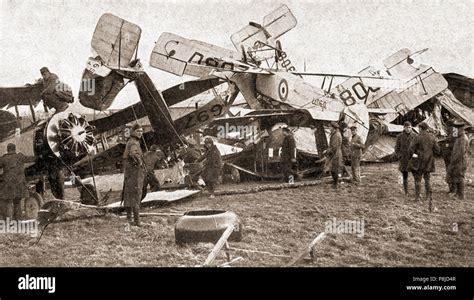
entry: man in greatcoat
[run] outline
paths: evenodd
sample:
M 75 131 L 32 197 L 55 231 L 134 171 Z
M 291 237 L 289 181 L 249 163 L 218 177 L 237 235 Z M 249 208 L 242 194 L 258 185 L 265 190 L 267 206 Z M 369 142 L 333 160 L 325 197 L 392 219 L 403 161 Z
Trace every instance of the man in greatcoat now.
M 11 143 L 7 145 L 7 153 L 0 158 L 0 167 L 3 171 L 2 180 L 0 183 L 0 199 L 6 202 L 4 216 L 8 219 L 13 219 L 20 220 L 22 212 L 21 203 L 22 198 L 28 197 L 28 193 L 27 184 L 24 171 L 24 163 L 34 162 L 37 159 L 33 156 L 26 156 L 21 153 L 16 153 L 16 145 Z
M 419 201 L 421 192 L 421 180 L 424 179 L 425 183 L 426 200 L 432 199 L 431 198 L 430 173 L 435 171 L 435 162 L 434 153 L 440 153 L 440 149 L 434 135 L 428 132 L 428 126 L 424 121 L 417 126 L 420 128 L 420 134 L 415 137 L 412 142 L 409 149 L 410 158 L 409 165 L 409 169 L 412 173 L 415 179 L 415 201 Z
M 448 170 L 450 163 L 450 161 L 455 140 L 457 139 L 453 137 L 454 126 L 453 125 L 454 120 L 450 119 L 446 122 L 447 130 L 447 135 L 445 140 L 441 142 L 441 153 L 445 164 L 446 174 L 446 179 L 445 179 L 448 185 L 449 190 L 448 191 L 449 194 L 453 194 L 456 192 L 456 188 L 450 177 Z
M 68 103 L 73 103 L 74 99 L 70 87 L 59 81 L 58 75 L 51 73 L 47 67 L 39 69 L 43 79 L 44 90 L 40 93 L 45 105 L 49 108 L 54 108 L 56 113 L 64 111 L 68 108 Z
M 183 160 L 185 164 L 184 168 L 189 174 L 185 177 L 185 181 L 189 189 L 190 188 L 196 188 L 201 189 L 198 183 L 199 177 L 203 169 L 203 164 L 199 162 L 201 158 L 201 153 L 195 140 L 191 138 L 187 140 L 187 146 L 186 151 L 183 156 Z
M 123 157 L 124 182 L 123 189 L 123 196 L 124 206 L 127 212 L 127 218 L 131 223 L 133 214 L 133 219 L 136 226 L 140 226 L 139 211 L 145 174 L 144 169 L 143 154 L 140 145 L 140 140 L 143 133 L 143 129 L 139 124 L 135 124 L 132 128 L 130 133 L 130 137 L 127 142 Z
M 143 185 L 142 195 L 141 199 L 143 200 L 145 198 L 148 191 L 148 186 L 150 186 L 150 191 L 155 192 L 160 190 L 160 183 L 155 174 L 154 171 L 158 166 L 160 161 L 164 158 L 164 154 L 157 145 L 151 145 L 150 149 L 143 156 L 145 175 Z
M 287 183 L 292 175 L 294 179 L 294 176 L 292 169 L 293 162 L 296 162 L 295 153 L 296 146 L 294 137 L 292 133 L 288 127 L 283 127 L 284 138 L 282 143 L 281 158 L 280 162 L 281 166 L 281 170 L 283 174 L 285 183 L 286 181 Z
M 404 124 L 403 132 L 398 135 L 396 141 L 395 151 L 395 155 L 399 160 L 399 170 L 402 174 L 403 180 L 403 186 L 405 195 L 408 196 L 408 173 L 409 175 L 408 163 L 410 159 L 409 148 L 411 143 L 416 135 L 412 129 L 412 125 L 408 120 Z
M 451 135 L 455 138 L 454 142 L 452 154 L 450 159 L 450 163 L 448 167 L 448 173 L 452 183 L 454 185 L 455 195 L 459 200 L 464 200 L 464 180 L 468 162 L 468 155 L 469 141 L 465 133 L 464 127 L 464 123 L 461 121 L 455 121 L 453 124 L 454 127 Z
M 222 169 L 222 160 L 221 155 L 217 147 L 213 141 L 210 137 L 206 137 L 204 142 L 205 152 L 201 159 L 204 160 L 204 169 L 202 175 L 203 178 L 210 195 L 210 198 L 214 198 L 215 188 L 218 184 Z
M 342 136 L 337 122 L 331 122 L 331 131 L 330 136 L 329 147 L 326 152 L 327 158 L 327 165 L 329 166 L 331 174 L 333 181 L 332 185 L 335 190 L 338 186 L 339 177 L 339 173 L 343 164 L 342 149 L 341 151 L 342 141 Z
M 351 164 L 351 145 L 350 141 L 351 137 L 351 131 L 347 123 L 345 122 L 341 122 L 340 125 L 340 129 L 342 138 L 341 149 L 342 157 L 342 161 L 343 161 L 341 170 L 342 174 L 342 176 L 346 176 L 349 177 L 351 172 L 349 171 L 349 167 Z
M 362 138 L 357 133 L 357 126 L 354 125 L 350 127 L 352 135 L 351 142 L 350 140 L 351 158 L 351 168 L 353 180 L 355 184 L 359 184 L 361 179 L 360 178 L 360 172 L 361 174 L 360 167 L 360 162 L 362 154 L 362 152 L 365 147 L 364 143 L 362 142 Z

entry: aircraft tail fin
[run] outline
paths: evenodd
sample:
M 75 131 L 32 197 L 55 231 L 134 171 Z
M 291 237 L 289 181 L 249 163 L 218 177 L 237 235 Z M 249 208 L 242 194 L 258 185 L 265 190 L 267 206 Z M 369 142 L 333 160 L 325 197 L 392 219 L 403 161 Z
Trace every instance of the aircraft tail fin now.
M 281 6 L 264 17 L 262 25 L 251 22 L 248 25 L 232 35 L 231 40 L 237 50 L 252 48 L 256 46 L 255 44 L 259 42 L 267 43 L 275 47 L 277 39 L 297 25 L 297 21 L 291 10 L 285 5 Z
M 94 50 L 100 57 L 106 66 L 113 68 L 124 68 L 128 67 L 137 49 L 141 34 L 141 28 L 135 24 L 108 13 L 101 16 L 97 24 L 92 37 L 91 45 Z

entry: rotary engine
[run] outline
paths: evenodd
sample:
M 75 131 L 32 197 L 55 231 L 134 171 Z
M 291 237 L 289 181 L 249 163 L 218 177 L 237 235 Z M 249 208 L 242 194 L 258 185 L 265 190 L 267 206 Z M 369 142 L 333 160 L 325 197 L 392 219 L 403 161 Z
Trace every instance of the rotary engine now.
M 70 112 L 62 112 L 55 115 L 43 126 L 37 130 L 35 137 L 35 153 L 44 158 L 49 157 L 53 158 L 56 157 L 70 163 L 83 157 L 93 149 L 94 143 L 93 127 L 87 121 L 84 116 Z

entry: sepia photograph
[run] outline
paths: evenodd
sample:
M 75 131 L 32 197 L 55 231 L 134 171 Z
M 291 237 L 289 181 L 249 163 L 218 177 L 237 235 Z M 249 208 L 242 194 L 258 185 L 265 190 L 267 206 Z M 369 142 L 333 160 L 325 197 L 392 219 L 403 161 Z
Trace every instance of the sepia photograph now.
M 474 105 L 473 0 L 417 0 L 241 0 L 120 0 L 114 1 L 0 0 L 0 267 L 2 278 L 10 276 L 8 288 L 23 296 L 35 290 L 45 296 L 55 294 L 62 276 L 51 275 L 46 270 L 86 268 L 90 270 L 140 268 L 159 270 L 171 268 L 278 269 L 279 275 L 297 269 L 341 271 L 363 269 L 374 271 L 411 268 L 394 286 L 401 296 L 454 296 L 466 291 L 469 278 L 456 275 L 474 267 L 474 163 Z M 43 272 L 26 272 L 39 267 Z

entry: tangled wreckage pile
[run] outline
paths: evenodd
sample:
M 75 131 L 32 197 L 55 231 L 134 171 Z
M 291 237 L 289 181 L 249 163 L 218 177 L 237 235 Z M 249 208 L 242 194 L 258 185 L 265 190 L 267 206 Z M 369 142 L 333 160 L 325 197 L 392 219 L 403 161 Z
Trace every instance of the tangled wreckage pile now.
M 198 152 L 202 136 L 210 137 L 221 154 L 224 165 L 221 180 L 226 183 L 282 179 L 282 149 L 285 128 L 289 128 L 296 142 L 291 166 L 295 175 L 288 185 L 294 187 L 314 183 L 293 183 L 306 177 L 319 178 L 324 177 L 330 122 L 336 123 L 347 128 L 355 126 L 365 146 L 361 160 L 368 162 L 391 162 L 394 158 L 395 134 L 401 132 L 405 120 L 416 126 L 425 121 L 441 145 L 446 140 L 448 120 L 457 119 L 466 124 L 470 147 L 472 147 L 474 118 L 472 94 L 473 80 L 457 74 L 440 74 L 427 65 L 415 65 L 414 58 L 427 50 L 413 52 L 404 48 L 383 60 L 384 68 L 367 67 L 355 75 L 327 74 L 296 71 L 278 39 L 296 26 L 296 18 L 288 8 L 284 5 L 264 17 L 262 25 L 253 22 L 231 36 L 235 51 L 168 33 L 161 33 L 150 56 L 150 66 L 179 76 L 188 75 L 198 78 L 159 92 L 137 57 L 141 27 L 111 14 L 104 14 L 99 20 L 92 37 L 91 45 L 97 55 L 88 59 L 81 79 L 96 81 L 96 93 L 91 94 L 81 89 L 78 100 L 82 106 L 103 112 L 107 111 L 120 91 L 129 83 L 135 83 L 141 101 L 104 117 L 91 119 L 76 113 L 65 104 L 59 109 L 46 100 L 52 97 L 71 96 L 62 90 L 50 90 L 48 86 L 52 73 L 33 85 L 0 89 L 0 107 L 15 107 L 17 116 L 5 110 L 0 111 L 1 135 L 0 152 L 5 152 L 8 143 L 14 143 L 22 154 L 37 158 L 24 170 L 30 185 L 29 195 L 22 200 L 23 219 L 39 219 L 41 225 L 46 226 L 68 212 L 83 208 L 107 212 L 121 211 L 124 203 L 111 195 L 123 189 L 122 158 L 131 123 L 139 123 L 146 129 L 140 142 L 142 150 L 158 144 L 162 154 L 154 172 L 163 190 L 150 193 L 142 201 L 143 205 L 169 204 L 201 193 L 202 181 L 199 177 L 206 162 L 187 159 L 191 148 Z M 199 231 L 204 240 L 217 243 L 206 264 L 210 264 L 222 247 L 230 249 L 226 238 L 240 236 L 246 230 L 236 225 L 237 215 L 230 222 L 225 216 L 212 233 L 205 222 L 214 222 L 230 212 L 204 213 L 197 226 L 193 219 L 198 212 L 189 212 L 176 225 L 177 241 L 199 239 L 193 228 L 204 228 Z M 30 105 L 33 120 L 31 124 L 21 124 L 17 106 Z M 81 202 L 66 200 L 64 186 L 79 189 Z M 46 110 L 55 108 L 54 116 L 37 117 L 34 109 L 42 100 Z M 304 81 L 303 76 L 316 76 L 322 79 L 321 87 L 317 87 Z M 48 185 L 53 196 L 47 201 L 44 196 Z M 333 85 L 333 81 L 341 78 L 343 82 Z M 324 234 L 313 240 L 319 242 Z M 2 189 L 12 188 L 3 184 Z

